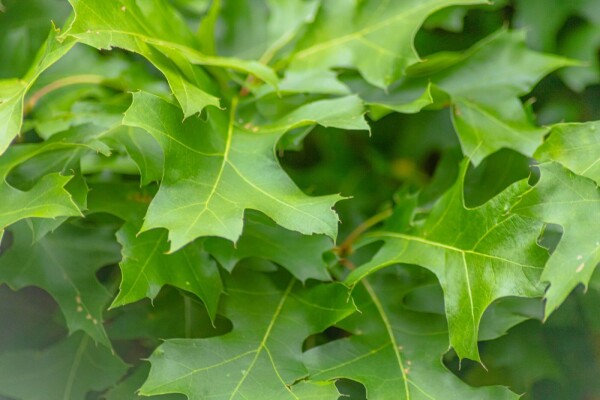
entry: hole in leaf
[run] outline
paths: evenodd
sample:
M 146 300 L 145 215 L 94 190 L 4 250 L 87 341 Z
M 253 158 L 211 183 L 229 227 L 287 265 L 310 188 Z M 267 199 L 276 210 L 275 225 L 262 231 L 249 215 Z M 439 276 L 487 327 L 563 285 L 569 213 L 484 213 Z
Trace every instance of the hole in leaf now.
M 338 400 L 366 400 L 366 389 L 364 385 L 360 383 L 353 380 L 347 379 L 338 379 L 335 384 L 337 388 L 341 395 Z
M 481 164 L 474 168 L 471 166 L 465 178 L 464 187 L 465 204 L 469 207 L 475 207 L 483 204 L 501 192 L 513 183 L 519 180 L 527 178 L 530 174 L 530 164 L 531 162 L 529 158 L 509 149 L 502 149 L 485 158 Z
M 340 339 L 352 336 L 350 332 L 337 327 L 329 327 L 324 331 L 320 333 L 314 334 L 305 339 L 302 346 L 302 351 L 304 352 L 309 350 L 312 348 Z
M 14 237 L 11 231 L 5 230 L 3 235 L 1 239 L 0 240 L 0 257 L 5 252 L 12 246 L 14 239 Z
M 543 247 L 547 249 L 552 254 L 558 245 L 563 234 L 563 229 L 561 225 L 555 224 L 546 224 L 543 231 L 538 239 L 538 244 Z
M 433 313 L 443 315 L 445 314 L 443 292 L 440 285 L 438 284 L 436 278 L 436 283 L 424 286 L 422 286 L 410 291 L 403 299 L 404 304 L 407 309 L 419 312 L 428 313 Z

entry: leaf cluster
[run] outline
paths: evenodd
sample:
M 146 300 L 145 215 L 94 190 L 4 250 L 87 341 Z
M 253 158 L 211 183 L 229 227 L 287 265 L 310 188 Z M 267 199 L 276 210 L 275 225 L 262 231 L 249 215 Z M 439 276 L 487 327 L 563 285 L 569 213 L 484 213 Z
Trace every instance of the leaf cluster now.
M 594 272 L 600 261 L 600 143 L 599 85 L 600 7 L 592 0 L 566 2 L 534 0 L 488 3 L 482 0 L 255 0 L 25 0 L 5 0 L 0 9 L 0 176 L 0 313 L 4 326 L 0 335 L 0 395 L 10 399 L 338 399 L 519 399 L 586 398 L 599 397 L 600 280 Z

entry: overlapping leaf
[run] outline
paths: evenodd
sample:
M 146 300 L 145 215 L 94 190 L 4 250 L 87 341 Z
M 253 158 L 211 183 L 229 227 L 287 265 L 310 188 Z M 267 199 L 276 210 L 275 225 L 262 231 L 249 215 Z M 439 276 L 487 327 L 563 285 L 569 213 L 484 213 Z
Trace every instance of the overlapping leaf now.
M 331 278 L 322 255 L 333 247 L 331 239 L 322 235 L 314 235 L 308 236 L 286 230 L 278 226 L 263 216 L 251 214 L 246 216 L 243 234 L 235 245 L 227 240 L 212 238 L 206 240 L 205 248 L 230 272 L 240 260 L 251 257 L 257 257 L 273 261 L 282 266 L 303 282 L 309 279 L 329 280 Z
M 600 260 L 600 236 L 598 229 L 600 218 L 600 190 L 595 182 L 587 178 L 577 175 L 556 163 L 546 163 L 539 166 L 541 177 L 539 182 L 529 190 L 513 208 L 511 212 L 521 215 L 560 225 L 563 231 L 559 244 L 548 261 L 541 278 L 542 281 L 549 282 L 550 286 L 546 293 L 546 317 L 558 307 L 579 283 L 587 284 Z
M 290 0 L 286 1 L 268 0 L 262 0 L 251 3 L 241 3 L 233 1 L 218 2 L 213 4 L 213 8 L 221 3 L 221 7 L 219 11 L 219 21 L 224 28 L 213 32 L 216 36 L 216 48 L 220 54 L 248 59 L 256 59 L 262 62 L 268 62 L 285 46 L 294 39 L 304 25 L 312 23 L 319 8 L 322 0 Z
M 484 311 L 496 299 L 508 296 L 536 297 L 544 294 L 538 280 L 547 257 L 547 251 L 536 244 L 543 225 L 535 220 L 507 213 L 509 209 L 517 200 L 517 196 L 527 191 L 527 182 L 521 181 L 517 182 L 480 207 L 469 209 L 464 206 L 463 181 L 468 163 L 463 161 L 461 176 L 451 189 L 445 193 L 422 224 L 392 231 L 376 233 L 375 237 L 384 241 L 384 245 L 371 261 L 353 271 L 347 278 L 347 283 L 354 285 L 371 273 L 394 263 L 407 263 L 420 265 L 432 271 L 437 277 L 443 289 L 451 343 L 459 356 L 479 360 L 477 345 L 479 324 Z
M 593 121 L 595 122 L 583 123 L 559 124 L 552 126 L 551 134 L 548 138 L 537 150 L 534 156 L 538 161 L 557 161 L 575 173 L 590 178 L 600 185 L 600 121 Z
M 89 391 L 102 391 L 117 383 L 128 367 L 108 349 L 102 346 L 96 346 L 88 336 L 82 333 L 77 333 L 53 346 L 42 351 L 25 350 L 3 353 L 0 357 L 0 368 L 3 372 L 0 376 L 0 394 L 20 399 L 35 400 L 61 399 L 78 400 L 84 400 Z
M 206 55 L 197 50 L 198 44 L 182 18 L 168 3 L 158 0 L 147 1 L 141 4 L 133 0 L 113 0 L 98 2 L 91 0 L 73 0 L 72 3 L 76 17 L 62 37 L 72 37 L 81 42 L 100 49 L 108 49 L 112 47 L 118 47 L 141 54 L 156 66 L 166 77 L 186 116 L 199 112 L 207 106 L 219 106 L 219 100 L 215 93 L 215 85 L 204 71 L 194 66 L 196 64 L 234 69 L 253 74 L 265 82 L 276 85 L 277 77 L 272 70 L 258 62 Z
M 119 293 L 110 307 L 120 306 L 146 298 L 154 299 L 164 285 L 172 285 L 197 295 L 205 304 L 211 318 L 215 319 L 219 297 L 222 291 L 222 284 L 216 264 L 208 256 L 199 243 L 191 243 L 174 253 L 168 253 L 167 231 L 163 229 L 146 232 L 139 234 L 142 217 L 154 193 L 150 190 L 140 189 L 133 184 L 93 184 L 90 199 L 90 211 L 114 214 L 126 221 L 116 234 L 118 242 L 122 245 L 122 258 L 120 265 L 122 276 Z M 117 189 L 118 196 L 113 193 Z
M 149 377 L 141 390 L 142 395 L 153 395 L 167 393 L 182 393 L 191 398 L 209 397 L 219 399 L 272 398 L 283 399 L 314 398 L 338 398 L 332 386 L 315 383 L 292 385 L 308 374 L 302 362 L 302 343 L 310 334 L 319 332 L 352 313 L 355 307 L 348 300 L 348 290 L 339 284 L 323 284 L 305 288 L 296 280 L 280 274 L 269 276 L 240 270 L 235 272 L 227 281 L 226 289 L 229 294 L 224 300 L 223 313 L 233 322 L 233 330 L 225 335 L 207 339 L 183 340 L 168 340 L 156 350 L 150 359 L 152 366 Z
M 61 175 L 61 173 L 67 173 L 69 168 L 78 169 L 77 164 L 80 157 L 88 152 L 102 152 L 106 155 L 110 152 L 106 145 L 97 140 L 100 130 L 89 126 L 85 126 L 62 133 L 45 142 L 36 144 L 26 144 L 12 147 L 0 158 L 0 176 L 2 180 L 0 184 L 0 234 L 5 227 L 24 218 L 58 218 L 52 225 L 58 226 L 64 219 L 59 217 L 78 216 L 82 214 L 77 203 L 84 203 L 86 193 L 74 197 L 64 188 L 69 184 L 77 191 L 78 182 L 72 180 L 73 176 Z M 13 179 L 19 184 L 20 188 L 16 188 L 7 182 L 8 173 L 14 175 Z M 24 188 L 29 190 L 20 190 Z
M 0 282 L 6 283 L 15 290 L 26 286 L 35 285 L 47 291 L 58 303 L 66 319 L 67 325 L 71 332 L 83 330 L 96 341 L 110 347 L 110 343 L 103 326 L 103 312 L 112 295 L 97 279 L 95 273 L 101 267 L 115 263 L 119 260 L 118 247 L 112 236 L 111 231 L 105 228 L 92 229 L 79 227 L 69 224 L 64 224 L 57 230 L 34 243 L 32 233 L 25 223 L 12 225 L 13 243 L 0 257 Z
M 365 385 L 368 399 L 401 399 L 460 400 L 469 398 L 502 399 L 517 399 L 519 396 L 502 387 L 471 388 L 445 368 L 441 361 L 442 354 L 447 351 L 448 332 L 444 317 L 438 314 L 419 313 L 405 307 L 403 303 L 406 293 L 428 283 L 428 277 L 418 273 L 412 266 L 382 271 L 362 281 L 352 294 L 360 311 L 336 325 L 353 335 L 319 346 L 305 353 L 304 360 L 308 367 L 311 379 L 319 380 L 345 378 L 357 381 Z
M 306 234 L 323 233 L 335 238 L 337 230 L 337 215 L 330 209 L 340 197 L 335 195 L 318 197 L 309 197 L 303 194 L 280 168 L 275 157 L 274 148 L 281 135 L 291 128 L 316 123 L 349 129 L 369 129 L 361 114 L 362 106 L 356 97 L 320 101 L 302 106 L 269 126 L 238 126 L 235 120 L 235 101 L 229 111 L 210 110 L 207 123 L 193 118 L 182 122 L 183 116 L 179 108 L 158 97 L 138 92 L 124 119 L 125 124 L 142 128 L 152 134 L 165 151 L 165 174 L 159 191 L 152 202 L 146 215 L 143 230 L 163 227 L 168 229 L 172 252 L 200 236 L 217 236 L 236 241 L 241 233 L 243 212 L 249 208 L 261 211 L 285 228 Z
M 558 0 L 519 0 L 517 4 L 514 20 L 516 26 L 525 29 L 529 32 L 527 42 L 534 49 L 557 53 L 586 62 L 585 68 L 567 68 L 559 73 L 565 82 L 574 90 L 581 91 L 589 84 L 597 83 L 600 79 L 599 64 L 597 56 L 597 52 L 600 45 L 600 6 L 593 0 L 577 0 L 565 2 Z M 576 18 L 580 21 L 577 25 L 569 23 Z
M 42 72 L 48 68 L 66 54 L 76 42 L 73 40 L 66 40 L 60 44 L 56 39 L 56 32 L 52 31 L 49 36 L 44 45 L 39 51 L 30 69 L 25 76 L 21 79 L 4 80 L 0 81 L 0 155 L 4 152 L 15 137 L 20 133 L 22 124 L 24 108 L 24 98 L 27 92 Z
M 549 129 L 534 126 L 519 98 L 530 91 L 541 78 L 558 68 L 575 64 L 564 58 L 530 51 L 525 45 L 525 32 L 513 32 L 502 30 L 483 40 L 464 53 L 437 53 L 421 64 L 417 64 L 409 70 L 412 76 L 399 81 L 391 87 L 388 94 L 379 92 L 359 84 L 355 87 L 369 103 L 385 109 L 403 112 L 415 112 L 431 103 L 435 106 L 452 105 L 452 119 L 465 155 L 469 156 L 476 165 L 485 157 L 503 148 L 510 148 L 529 156 L 533 155 Z M 376 108 L 376 116 L 384 113 Z M 441 91 L 445 92 L 449 98 L 443 95 Z
M 320 76 L 325 72 L 334 67 L 350 68 L 357 69 L 369 83 L 382 88 L 387 86 L 404 74 L 405 68 L 419 60 L 413 44 L 414 36 L 421 25 L 430 14 L 445 7 L 461 4 L 481 4 L 480 0 L 416 0 L 397 2 L 382 0 L 369 0 L 360 4 L 338 0 L 331 0 L 322 2 L 318 15 L 306 33 L 300 40 L 292 57 L 289 69 L 293 71 L 299 71 L 310 76 Z

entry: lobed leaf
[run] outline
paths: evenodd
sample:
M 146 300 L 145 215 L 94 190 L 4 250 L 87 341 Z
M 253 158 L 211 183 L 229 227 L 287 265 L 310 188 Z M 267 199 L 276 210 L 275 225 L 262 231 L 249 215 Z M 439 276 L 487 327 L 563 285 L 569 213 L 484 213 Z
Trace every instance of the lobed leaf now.
M 13 236 L 13 243 L 0 257 L 0 282 L 8 284 L 13 290 L 32 285 L 38 286 L 48 292 L 58 303 L 65 317 L 70 333 L 81 329 L 97 342 L 112 348 L 103 326 L 103 312 L 111 296 L 107 289 L 97 280 L 95 273 L 101 267 L 115 263 L 119 260 L 118 249 L 110 231 L 104 227 L 92 230 L 68 224 L 64 224 L 54 232 L 33 243 L 33 234 L 24 222 L 11 226 L 10 230 Z
M 463 181 L 468 163 L 463 161 L 461 175 L 453 187 L 442 196 L 423 223 L 392 231 L 375 233 L 374 238 L 383 240 L 384 245 L 371 261 L 351 272 L 345 282 L 354 286 L 362 279 L 375 271 L 395 263 L 404 263 L 420 265 L 432 271 L 437 277 L 444 291 L 445 309 L 448 321 L 451 344 L 460 358 L 465 357 L 480 361 L 477 345 L 479 326 L 483 313 L 494 300 L 508 296 L 537 297 L 543 295 L 542 286 L 537 282 L 548 255 L 546 251 L 536 243 L 542 229 L 542 223 L 507 212 L 517 201 L 517 196 L 527 191 L 526 181 L 520 181 L 512 185 L 490 201 L 477 208 L 466 208 L 464 204 Z
M 348 300 L 348 290 L 342 285 L 334 283 L 303 287 L 294 279 L 285 279 L 281 274 L 273 276 L 239 270 L 226 280 L 226 289 L 229 294 L 223 301 L 223 314 L 233 322 L 233 330 L 225 335 L 206 339 L 168 340 L 157 349 L 150 358 L 152 366 L 149 378 L 141 389 L 142 396 L 172 393 L 183 393 L 191 399 L 210 397 L 224 399 L 265 398 L 289 399 L 308 398 L 337 398 L 338 394 L 331 386 L 314 383 L 294 385 L 308 373 L 302 362 L 302 343 L 310 334 L 319 332 L 352 313 L 355 307 Z
M 241 233 L 243 213 L 247 208 L 261 211 L 285 228 L 307 234 L 322 233 L 335 238 L 337 231 L 337 215 L 330 209 L 340 196 L 308 197 L 301 192 L 279 166 L 274 153 L 275 145 L 284 132 L 294 127 L 315 123 L 363 130 L 368 127 L 362 118 L 360 102 L 354 97 L 320 101 L 303 106 L 269 126 L 238 126 L 235 120 L 235 103 L 227 113 L 211 109 L 207 123 L 197 119 L 189 119 L 183 122 L 180 109 L 156 96 L 138 92 L 124 119 L 124 124 L 145 129 L 160 143 L 165 153 L 165 174 L 159 191 L 149 207 L 142 230 L 164 227 L 168 229 L 172 252 L 200 236 L 217 236 L 236 241 Z
M 552 162 L 539 165 L 541 176 L 539 182 L 523 195 L 519 202 L 511 209 L 512 213 L 560 225 L 564 231 L 558 245 L 545 266 L 540 280 L 551 283 L 545 295 L 546 302 L 545 309 L 546 318 L 562 303 L 573 289 L 580 283 L 587 284 L 600 260 L 600 237 L 597 232 L 600 209 L 600 190 L 595 182 L 589 179 L 575 174 L 557 163 Z
M 446 400 L 472 398 L 499 399 L 518 399 L 519 396 L 502 387 L 492 387 L 474 388 L 467 385 L 445 368 L 441 361 L 442 354 L 447 351 L 447 327 L 443 315 L 415 312 L 404 305 L 404 297 L 411 291 L 427 283 L 429 277 L 421 275 L 411 267 L 387 269 L 362 280 L 352 293 L 359 311 L 336 325 L 350 333 L 350 337 L 333 341 L 307 351 L 304 356 L 312 380 L 347 378 L 365 384 L 368 399 L 417 399 Z
M 102 346 L 95 346 L 88 336 L 82 333 L 77 333 L 56 344 L 42 351 L 24 350 L 2 353 L 0 357 L 0 368 L 3 372 L 0 376 L 0 394 L 22 399 L 35 400 L 61 399 L 84 400 L 90 391 L 101 391 L 115 384 L 127 370 L 127 366 L 108 349 Z

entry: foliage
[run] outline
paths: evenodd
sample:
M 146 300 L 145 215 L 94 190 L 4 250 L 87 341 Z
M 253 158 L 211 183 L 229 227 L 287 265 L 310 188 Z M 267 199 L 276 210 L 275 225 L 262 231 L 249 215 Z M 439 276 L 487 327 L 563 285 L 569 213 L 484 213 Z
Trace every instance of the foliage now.
M 0 300 L 0 395 L 10 399 L 339 399 L 588 399 L 600 397 L 597 377 L 600 372 L 600 278 L 594 272 L 600 260 L 600 78 L 598 57 L 600 9 L 595 1 L 572 2 L 453 0 L 360 1 L 328 0 L 68 0 L 6 0 L 0 6 L 0 134 Z

